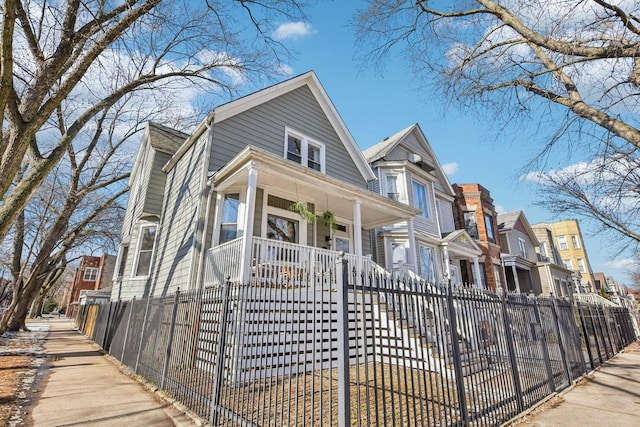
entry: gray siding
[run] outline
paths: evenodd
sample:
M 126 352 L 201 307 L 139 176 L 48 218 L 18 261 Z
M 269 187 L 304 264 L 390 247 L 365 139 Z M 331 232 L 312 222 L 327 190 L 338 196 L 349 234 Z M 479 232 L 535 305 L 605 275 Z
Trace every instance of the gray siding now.
M 159 152 L 155 152 L 151 165 L 151 169 L 144 187 L 144 192 L 145 196 L 144 201 L 144 212 L 160 215 L 161 214 L 165 188 L 166 178 L 166 173 L 162 171 L 163 166 L 168 162 L 171 156 L 165 153 Z
M 433 194 L 432 187 L 428 182 L 420 181 L 425 187 L 429 212 L 428 213 L 428 218 L 426 218 L 421 214 L 416 216 L 414 220 L 414 231 L 418 233 L 423 233 L 439 237 L 441 236 L 436 219 L 436 212 L 435 199 Z M 407 171 L 408 190 L 409 200 L 409 205 L 414 206 L 413 183 L 413 174 Z
M 263 214 L 263 208 L 264 192 L 262 188 L 258 188 L 256 192 L 256 196 L 254 217 L 253 232 L 253 236 L 260 237 L 261 235 L 261 230 Z
M 440 226 L 442 233 L 447 233 L 455 230 L 455 227 L 452 204 L 445 200 L 436 199 L 436 201 L 438 208 L 440 222 Z
M 205 213 L 199 210 L 206 189 L 203 185 L 203 180 L 206 175 L 207 156 L 205 152 L 208 135 L 206 131 L 181 158 L 168 174 L 161 222 L 158 232 L 152 274 L 155 295 L 172 293 L 178 288 L 185 290 L 193 288 L 194 283 L 189 283 L 189 275 L 193 264 L 193 280 L 195 281 L 197 256 L 194 246 L 197 235 L 197 228 L 200 220 L 204 219 Z
M 285 125 L 326 146 L 326 174 L 358 186 L 366 188 L 365 181 L 308 87 L 304 86 L 218 123 L 214 127 L 214 139 L 211 158 L 209 166 L 210 170 L 218 170 L 249 144 L 280 156 L 284 156 Z

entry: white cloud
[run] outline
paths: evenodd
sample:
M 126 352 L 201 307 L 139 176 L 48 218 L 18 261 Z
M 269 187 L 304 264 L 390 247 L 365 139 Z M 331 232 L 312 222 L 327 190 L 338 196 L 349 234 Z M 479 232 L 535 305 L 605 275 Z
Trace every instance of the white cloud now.
M 504 206 L 502 205 L 495 205 L 494 207 L 496 211 L 498 214 L 502 214 L 506 212 L 506 210 Z
M 446 175 L 452 175 L 456 173 L 458 171 L 459 167 L 457 163 L 453 162 L 442 165 L 442 167 Z
M 638 260 L 631 258 L 623 258 L 625 259 L 620 259 L 609 261 L 604 264 L 606 268 L 619 269 L 629 269 L 637 265 L 638 264 Z
M 294 74 L 294 70 L 290 65 L 286 64 L 283 64 L 278 67 L 277 73 L 286 76 L 291 76 Z
M 291 22 L 282 24 L 277 28 L 273 31 L 272 36 L 275 40 L 295 39 L 317 33 L 310 24 L 298 21 L 299 22 Z

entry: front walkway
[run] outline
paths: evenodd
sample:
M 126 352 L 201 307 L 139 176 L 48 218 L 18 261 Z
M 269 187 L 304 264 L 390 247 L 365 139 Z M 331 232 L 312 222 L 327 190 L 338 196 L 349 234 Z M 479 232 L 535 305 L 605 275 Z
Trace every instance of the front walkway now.
M 157 426 L 192 425 L 189 419 L 174 408 L 156 398 L 139 383 L 123 373 L 99 351 L 99 347 L 78 332 L 69 319 L 50 319 L 50 330 L 44 346 L 48 361 L 43 367 L 46 371 L 38 392 L 33 397 L 34 403 L 30 411 L 34 427 L 69 426 Z
M 519 427 L 544 427 L 599 426 L 635 427 L 640 425 L 640 345 L 636 342 L 627 347 L 624 352 L 617 355 L 588 376 L 588 378 L 570 390 L 551 401 L 543 405 L 544 410 L 539 412 L 535 411 L 522 422 L 514 423 Z

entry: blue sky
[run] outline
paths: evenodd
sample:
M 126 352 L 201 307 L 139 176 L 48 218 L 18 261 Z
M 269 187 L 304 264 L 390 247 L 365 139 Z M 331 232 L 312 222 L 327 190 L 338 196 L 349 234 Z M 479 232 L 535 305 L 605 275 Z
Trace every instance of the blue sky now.
M 413 74 L 402 57 L 390 57 L 383 73 L 372 70 L 362 70 L 355 58 L 354 29 L 348 25 L 356 9 L 363 6 L 363 2 L 353 1 L 321 2 L 309 11 L 310 19 L 305 23 L 283 23 L 274 34 L 287 46 L 298 52 L 288 71 L 294 75 L 314 70 L 358 144 L 364 149 L 414 123 L 419 123 L 440 161 L 447 171 L 451 183 L 468 183 L 477 182 L 489 189 L 499 211 L 506 212 L 522 209 L 531 224 L 539 222 L 560 220 L 533 204 L 537 196 L 533 185 L 519 180 L 521 171 L 539 147 L 533 147 L 513 136 L 499 136 L 489 123 L 472 112 L 467 113 L 453 106 L 444 107 L 448 103 L 438 95 L 419 90 Z M 617 256 L 605 238 L 588 234 L 586 223 L 581 226 L 593 272 L 603 271 L 622 282 L 628 280 L 626 263 L 630 261 L 625 255 Z

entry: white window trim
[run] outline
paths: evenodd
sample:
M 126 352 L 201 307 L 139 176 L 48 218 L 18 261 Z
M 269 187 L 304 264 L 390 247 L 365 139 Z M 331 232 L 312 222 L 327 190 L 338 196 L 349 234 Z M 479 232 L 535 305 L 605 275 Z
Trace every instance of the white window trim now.
M 518 241 L 519 247 L 521 254 L 524 258 L 527 258 L 528 254 L 526 242 L 526 240 L 520 237 L 518 237 Z
M 83 276 L 83 281 L 92 281 L 94 282 L 98 280 L 99 268 L 95 267 L 85 267 L 84 273 Z M 87 278 L 87 273 L 90 271 L 95 271 L 95 277 L 93 278 Z
M 286 160 L 288 157 L 288 138 L 290 135 L 301 140 L 301 166 L 308 167 L 308 148 L 310 144 L 320 149 L 320 173 L 326 173 L 326 149 L 324 144 L 308 137 L 302 133 L 285 126 L 285 134 L 283 148 L 283 155 Z M 308 168 L 310 169 L 314 170 L 316 169 Z
M 398 196 L 398 201 L 403 203 L 407 203 L 407 194 L 405 182 L 405 177 L 403 171 L 386 169 L 381 169 L 381 176 L 380 185 L 381 195 L 389 198 L 389 190 L 387 187 L 387 176 L 395 176 Z
M 266 203 L 268 199 L 267 194 L 265 193 L 263 209 L 264 214 L 262 216 L 261 234 L 262 238 L 267 239 L 267 216 L 270 214 L 289 219 L 298 221 L 299 225 L 299 240 L 296 244 L 307 246 L 307 231 L 306 227 L 308 224 L 301 216 L 294 212 L 270 206 Z M 304 226 L 304 233 L 303 229 Z
M 573 248 L 576 249 L 581 249 L 581 246 L 577 235 L 571 235 L 571 239 Z
M 130 245 L 128 243 L 126 244 L 121 244 L 119 247 L 118 253 L 113 276 L 113 280 L 121 280 L 124 275 L 125 270 L 126 266 L 127 265 L 123 266 L 123 274 L 121 275 L 119 274 L 120 268 L 124 262 L 125 264 L 127 259 L 123 259 L 123 253 L 125 249 L 126 248 L 130 249 Z M 127 253 L 127 257 L 128 257 L 129 253 Z
M 573 260 L 571 259 L 563 259 L 563 261 L 564 267 L 570 270 L 574 270 L 573 265 Z M 568 260 L 568 264 L 567 262 Z
M 585 273 L 587 272 L 586 268 L 586 264 L 584 260 L 585 259 L 577 259 L 578 269 L 581 273 Z
M 144 222 L 139 224 L 138 237 L 136 244 L 134 260 L 131 271 L 131 279 L 143 280 L 149 277 L 149 274 L 145 275 L 141 276 L 136 276 L 136 272 L 138 268 L 138 264 L 140 252 L 139 252 L 142 239 L 142 235 L 143 229 L 148 227 L 155 226 L 156 228 L 156 234 L 151 252 L 151 256 L 149 270 L 150 274 L 151 270 L 156 247 L 159 228 L 157 223 L 151 222 Z
M 412 206 L 421 209 L 416 206 L 416 197 L 413 186 L 414 186 L 414 183 L 418 184 L 424 188 L 425 194 L 426 209 L 418 216 L 425 219 L 431 219 L 432 217 L 430 210 L 432 209 L 431 203 L 431 199 L 433 196 L 429 191 L 429 185 L 423 181 L 412 176 L 411 182 L 412 200 L 413 201 Z
M 560 235 L 562 236 L 558 236 L 558 246 L 559 250 L 568 250 L 568 248 L 569 248 L 567 239 L 565 235 Z M 563 249 L 563 243 L 565 247 Z

